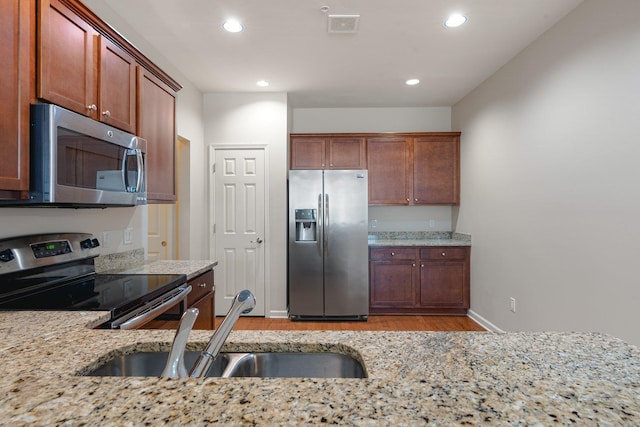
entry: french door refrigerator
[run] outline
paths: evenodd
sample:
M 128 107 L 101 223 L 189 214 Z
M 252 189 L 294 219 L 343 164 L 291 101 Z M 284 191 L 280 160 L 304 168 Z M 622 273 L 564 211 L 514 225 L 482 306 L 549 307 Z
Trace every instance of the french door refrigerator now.
M 289 174 L 288 203 L 288 301 L 289 315 L 292 320 L 344 319 L 349 320 L 366 320 L 368 316 L 369 298 L 368 259 L 368 179 L 367 170 L 290 170 Z

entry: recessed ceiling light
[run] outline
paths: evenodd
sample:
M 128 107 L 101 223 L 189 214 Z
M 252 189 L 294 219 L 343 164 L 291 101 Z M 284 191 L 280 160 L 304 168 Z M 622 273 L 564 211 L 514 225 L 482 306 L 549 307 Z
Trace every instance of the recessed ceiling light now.
M 464 16 L 460 14 L 453 14 L 445 21 L 444 26 L 452 28 L 457 27 L 463 24 L 467 21 L 467 17 Z
M 416 78 L 414 78 L 406 80 L 406 84 L 411 86 L 419 84 L 420 80 Z
M 230 19 L 226 21 L 225 21 L 223 25 L 223 27 L 226 31 L 230 32 L 235 33 L 243 31 L 244 27 L 243 26 L 238 20 L 234 19 Z
M 268 87 L 269 85 L 269 83 L 267 81 L 263 80 L 258 80 L 260 81 L 256 82 L 256 85 L 260 87 Z

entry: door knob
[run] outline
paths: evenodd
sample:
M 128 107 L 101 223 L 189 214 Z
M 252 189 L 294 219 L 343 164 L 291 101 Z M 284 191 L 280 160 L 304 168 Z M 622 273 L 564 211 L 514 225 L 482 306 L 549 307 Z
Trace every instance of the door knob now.
M 162 241 L 161 244 L 164 248 L 165 247 L 167 246 L 167 242 L 166 241 Z
M 256 243 L 261 244 L 263 241 L 261 238 L 257 238 Z

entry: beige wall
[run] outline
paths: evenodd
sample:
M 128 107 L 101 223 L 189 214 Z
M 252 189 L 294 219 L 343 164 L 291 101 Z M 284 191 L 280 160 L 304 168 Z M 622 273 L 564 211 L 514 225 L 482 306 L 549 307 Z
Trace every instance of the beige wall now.
M 471 293 L 472 311 L 502 330 L 577 330 L 605 332 L 640 345 L 640 290 L 637 266 L 640 255 L 640 129 L 637 122 L 640 109 L 640 24 L 640 2 L 633 0 L 587 0 L 453 108 L 453 128 L 462 131 L 462 192 L 456 230 L 473 234 Z M 509 311 L 509 297 L 517 298 L 516 314 Z

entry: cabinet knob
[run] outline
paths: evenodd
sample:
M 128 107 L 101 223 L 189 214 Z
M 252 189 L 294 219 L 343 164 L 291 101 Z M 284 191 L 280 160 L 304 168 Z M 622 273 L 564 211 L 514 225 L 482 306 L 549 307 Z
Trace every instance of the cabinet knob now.
M 443 257 L 447 255 L 445 254 L 447 253 L 443 252 L 441 254 Z
M 414 201 L 417 202 L 418 202 L 418 198 L 415 198 Z
M 110 111 L 109 110 L 105 110 L 107 111 L 102 112 L 102 115 L 106 117 L 110 117 L 111 115 Z
M 410 199 L 408 198 L 405 200 L 408 202 L 410 202 Z
M 417 265 L 414 263 L 413 262 L 412 267 L 415 267 Z
M 95 112 L 96 110 L 97 112 L 97 106 L 94 104 L 92 104 L 87 106 L 87 110 Z
M 395 256 L 395 252 L 391 252 L 391 256 Z
M 422 268 L 426 267 L 425 266 L 422 262 L 421 267 Z
M 197 286 L 201 288 L 205 288 L 206 287 L 206 283 L 199 283 Z

